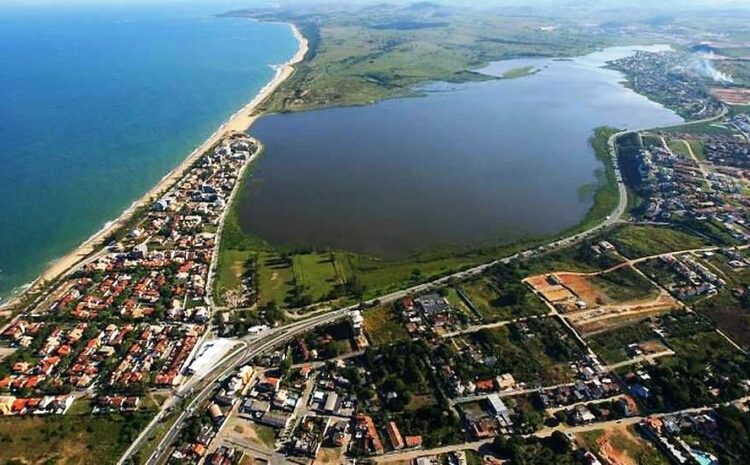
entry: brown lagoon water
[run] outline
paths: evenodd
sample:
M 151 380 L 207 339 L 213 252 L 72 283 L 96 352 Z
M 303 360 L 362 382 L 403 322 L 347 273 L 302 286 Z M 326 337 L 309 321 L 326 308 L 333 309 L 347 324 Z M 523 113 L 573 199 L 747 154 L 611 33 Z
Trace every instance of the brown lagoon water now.
M 583 187 L 596 181 L 596 171 L 602 168 L 588 143 L 595 127 L 607 125 L 623 128 L 645 128 L 681 122 L 676 114 L 622 86 L 622 74 L 601 67 L 605 62 L 632 53 L 630 48 L 612 48 L 572 60 L 526 59 L 495 63 L 481 71 L 496 75 L 520 66 L 533 65 L 540 71 L 530 77 L 453 86 L 435 84 L 427 88 L 426 97 L 389 100 L 368 106 L 265 116 L 251 131 L 266 144 L 266 151 L 247 180 L 240 206 L 240 223 L 246 231 L 278 245 L 329 247 L 391 257 L 437 246 L 452 245 L 463 246 L 513 240 L 529 235 L 552 234 L 579 223 L 593 203 L 590 195 L 582 195 Z

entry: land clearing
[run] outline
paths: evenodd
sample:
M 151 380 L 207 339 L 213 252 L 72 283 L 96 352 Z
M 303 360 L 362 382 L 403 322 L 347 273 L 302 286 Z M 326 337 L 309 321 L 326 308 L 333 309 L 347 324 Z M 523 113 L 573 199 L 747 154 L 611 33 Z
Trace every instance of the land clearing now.
M 651 312 L 676 307 L 676 302 L 662 292 L 629 266 L 623 266 L 601 273 L 581 273 L 559 272 L 529 277 L 523 281 L 551 304 L 568 314 L 575 314 L 580 318 L 622 313 L 639 312 L 647 311 Z
M 750 89 L 744 88 L 713 88 L 711 91 L 718 99 L 727 104 L 732 105 L 750 105 Z
M 579 434 L 576 439 L 580 445 L 594 451 L 607 463 L 614 465 L 669 465 L 669 461 L 652 445 L 635 432 L 632 426 L 619 426 L 611 428 Z

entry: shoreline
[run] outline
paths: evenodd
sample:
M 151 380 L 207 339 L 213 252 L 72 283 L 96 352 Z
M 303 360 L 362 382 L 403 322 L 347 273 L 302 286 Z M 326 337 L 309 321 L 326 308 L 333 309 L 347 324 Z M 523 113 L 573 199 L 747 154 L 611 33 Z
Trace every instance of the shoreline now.
M 279 86 L 293 74 L 295 65 L 303 61 L 308 51 L 308 41 L 294 23 L 284 23 L 289 25 L 298 44 L 297 52 L 287 61 L 278 65 L 272 65 L 275 70 L 273 78 L 261 88 L 251 101 L 234 113 L 223 123 L 202 143 L 191 152 L 181 163 L 166 174 L 157 184 L 135 201 L 116 218 L 107 222 L 96 232 L 70 252 L 55 260 L 32 282 L 19 286 L 20 291 L 15 295 L 10 295 L 5 302 L 0 301 L 0 310 L 6 309 L 16 304 L 27 294 L 69 273 L 103 246 L 106 238 L 127 223 L 139 208 L 147 206 L 176 183 L 205 152 L 229 134 L 239 132 L 246 132 L 261 115 L 255 111 L 267 100 Z

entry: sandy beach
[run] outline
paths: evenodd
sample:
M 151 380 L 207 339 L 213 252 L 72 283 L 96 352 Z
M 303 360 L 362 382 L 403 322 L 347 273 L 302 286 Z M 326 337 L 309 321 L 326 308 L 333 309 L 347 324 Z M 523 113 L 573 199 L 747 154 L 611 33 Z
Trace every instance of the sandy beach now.
M 125 224 L 139 207 L 147 206 L 160 197 L 183 176 L 193 163 L 205 152 L 227 135 L 236 132 L 245 132 L 261 115 L 255 111 L 294 72 L 294 66 L 303 60 L 308 50 L 308 42 L 296 26 L 292 24 L 293 33 L 299 44 L 297 52 L 290 60 L 276 67 L 276 73 L 272 80 L 268 82 L 252 100 L 234 114 L 207 139 L 187 156 L 181 164 L 167 174 L 164 178 L 142 197 L 135 202 L 116 219 L 107 224 L 70 253 L 55 261 L 21 294 L 3 303 L 0 308 L 11 306 L 26 293 L 30 292 L 60 277 L 69 272 L 104 245 L 103 241 L 116 230 Z

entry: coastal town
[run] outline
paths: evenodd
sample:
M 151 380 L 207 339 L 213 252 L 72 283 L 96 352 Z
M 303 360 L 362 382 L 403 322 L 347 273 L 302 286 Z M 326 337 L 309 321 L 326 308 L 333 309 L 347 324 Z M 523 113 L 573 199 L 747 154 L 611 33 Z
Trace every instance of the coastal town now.
M 107 232 L 100 248 L 83 256 L 54 280 L 35 286 L 0 326 L 0 419 L 11 425 L 33 424 L 33 429 L 0 430 L 0 443 L 15 447 L 71 447 L 63 438 L 93 452 L 97 439 L 111 447 L 100 462 L 122 465 L 356 465 L 742 465 L 750 453 L 750 111 L 736 100 L 748 90 L 725 76 L 706 75 L 691 51 L 639 52 L 607 64 L 621 73 L 634 91 L 674 111 L 686 121 L 674 125 L 640 130 L 597 129 L 591 144 L 601 165 L 599 193 L 611 198 L 581 224 L 556 235 L 529 238 L 495 252 L 462 252 L 462 260 L 423 271 L 430 258 L 411 261 L 380 288 L 356 274 L 353 260 L 375 269 L 381 261 L 330 248 L 298 247 L 275 248 L 239 231 L 233 208 L 264 146 L 248 130 L 224 130 Z M 311 59 L 301 31 L 320 30 L 293 27 L 302 51 L 283 71 L 283 80 L 292 76 L 292 64 Z M 237 118 L 253 122 L 261 105 L 273 107 L 272 88 Z M 378 23 L 374 30 L 417 30 L 438 28 L 431 23 Z M 37 462 L 13 456 L 6 463 L 75 463 L 52 451 Z M 301 105 L 308 94 L 283 88 L 284 105 Z M 309 36 L 313 53 L 327 53 L 317 34 Z M 555 33 L 557 26 L 545 26 L 533 34 Z M 434 9 L 427 1 L 417 11 Z
M 8 325 L 1 336 L 14 353 L 3 360 L 0 409 L 4 415 L 65 414 L 76 399 L 84 398 L 100 411 L 135 411 L 149 390 L 174 388 L 184 382 L 187 362 L 195 358 L 195 353 L 205 338 L 212 314 L 206 299 L 223 216 L 242 171 L 258 148 L 257 142 L 243 135 L 234 135 L 223 140 L 215 149 L 201 157 L 181 180 L 159 198 L 122 234 L 112 238 L 110 245 L 64 277 L 47 295 Z

